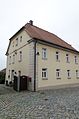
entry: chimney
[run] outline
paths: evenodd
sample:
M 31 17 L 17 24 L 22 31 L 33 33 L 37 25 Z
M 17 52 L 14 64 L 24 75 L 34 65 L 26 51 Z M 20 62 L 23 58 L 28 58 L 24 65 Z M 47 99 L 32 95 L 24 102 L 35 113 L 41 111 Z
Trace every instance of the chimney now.
M 33 25 L 33 21 L 31 20 L 28 22 L 32 25 Z

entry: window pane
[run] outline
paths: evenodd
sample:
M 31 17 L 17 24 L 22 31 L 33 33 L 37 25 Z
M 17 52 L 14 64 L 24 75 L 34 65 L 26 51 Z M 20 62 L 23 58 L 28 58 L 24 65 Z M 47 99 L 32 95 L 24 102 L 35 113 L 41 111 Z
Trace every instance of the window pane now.
M 47 50 L 44 48 L 42 48 L 42 58 L 45 59 L 47 58 Z

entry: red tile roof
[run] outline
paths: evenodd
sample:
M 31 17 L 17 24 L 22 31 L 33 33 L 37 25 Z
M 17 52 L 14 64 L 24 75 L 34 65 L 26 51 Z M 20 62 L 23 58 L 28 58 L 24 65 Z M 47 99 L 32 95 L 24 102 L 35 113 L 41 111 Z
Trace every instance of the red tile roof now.
M 26 32 L 33 38 L 39 39 L 45 41 L 49 42 L 62 47 L 67 48 L 71 50 L 78 51 L 75 49 L 69 44 L 64 41 L 60 38 L 54 34 L 44 30 L 40 28 L 30 24 L 31 23 L 27 23 L 25 26 Z

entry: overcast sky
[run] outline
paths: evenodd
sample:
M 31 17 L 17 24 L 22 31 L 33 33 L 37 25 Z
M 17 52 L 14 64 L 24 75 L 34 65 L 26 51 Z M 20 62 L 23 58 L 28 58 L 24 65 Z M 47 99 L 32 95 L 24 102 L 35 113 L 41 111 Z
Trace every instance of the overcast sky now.
M 79 0 L 0 0 L 0 70 L 6 67 L 6 58 L 5 54 L 8 46 L 9 40 L 9 38 L 19 30 L 22 26 L 28 22 L 30 21 L 28 20 L 32 20 L 34 21 L 34 25 L 38 26 L 51 32 L 57 35 L 64 40 L 69 43 L 75 48 L 78 50 L 79 50 Z

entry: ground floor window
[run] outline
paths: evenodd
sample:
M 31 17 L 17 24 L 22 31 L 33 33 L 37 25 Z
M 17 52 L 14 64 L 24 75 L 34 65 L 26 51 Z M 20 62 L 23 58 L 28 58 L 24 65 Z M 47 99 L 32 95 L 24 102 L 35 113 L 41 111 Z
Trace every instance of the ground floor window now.
M 76 78 L 79 78 L 79 71 L 77 69 L 76 72 Z
M 56 77 L 57 79 L 61 79 L 60 76 L 60 69 L 56 69 Z
M 67 70 L 67 78 L 70 79 L 71 79 L 71 77 L 70 70 Z
M 42 68 L 42 77 L 43 79 L 47 79 L 47 68 Z

